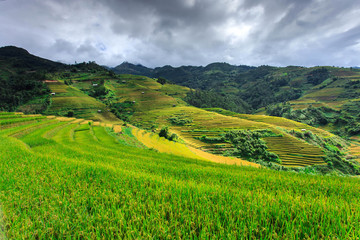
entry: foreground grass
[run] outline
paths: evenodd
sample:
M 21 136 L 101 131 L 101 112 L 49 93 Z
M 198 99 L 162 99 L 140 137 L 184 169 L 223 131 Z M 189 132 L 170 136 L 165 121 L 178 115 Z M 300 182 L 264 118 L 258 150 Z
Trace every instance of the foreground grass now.
M 117 141 L 110 141 L 109 135 L 99 134 L 99 129 L 77 123 L 52 121 L 47 124 L 40 125 L 32 124 L 30 129 L 23 125 L 0 131 L 0 205 L 3 211 L 6 236 L 10 239 L 153 239 L 191 238 L 200 239 L 206 238 L 229 239 L 249 238 L 258 239 L 302 239 L 306 238 L 319 239 L 356 239 L 360 234 L 360 182 L 358 178 L 348 178 L 316 176 L 273 171 L 261 169 L 223 165 L 146 150 L 124 145 Z M 17 139 L 7 136 L 24 129 L 29 129 Z

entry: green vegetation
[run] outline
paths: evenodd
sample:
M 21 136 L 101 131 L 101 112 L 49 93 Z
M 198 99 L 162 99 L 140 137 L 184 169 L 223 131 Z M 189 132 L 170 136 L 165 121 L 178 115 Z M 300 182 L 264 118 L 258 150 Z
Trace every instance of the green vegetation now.
M 125 102 L 120 102 L 112 104 L 111 106 L 111 110 L 115 115 L 117 117 L 122 120 L 126 122 L 129 121 L 130 117 L 134 114 L 135 111 L 134 106 L 135 103 L 130 101 L 123 101 Z
M 197 92 L 190 92 L 186 102 L 198 107 L 219 107 L 236 112 L 243 113 L 259 112 L 264 113 L 263 108 L 275 104 L 290 101 L 294 109 L 302 109 L 306 108 L 310 105 L 317 107 L 323 106 L 331 109 L 340 110 L 348 101 L 360 98 L 360 70 L 351 68 L 319 67 L 306 68 L 295 66 L 289 66 L 284 68 L 267 66 L 252 67 L 246 66 L 235 66 L 224 63 L 212 63 L 205 67 L 184 66 L 176 68 L 170 66 L 166 66 L 152 69 L 127 63 L 123 63 L 113 70 L 118 73 L 134 73 L 151 77 L 164 77 L 174 83 L 189 87 L 197 90 Z M 230 100 L 228 103 L 226 99 Z
M 0 86 L 1 84 L 0 93 L 0 110 L 12 111 L 16 110 L 19 106 L 29 102 L 29 101 L 34 99 L 36 95 L 39 101 L 40 109 L 35 110 L 32 112 L 30 109 L 29 113 L 35 113 L 43 112 L 47 107 L 49 103 L 47 97 L 50 93 L 49 88 L 39 80 L 43 80 L 45 78 L 44 75 L 40 75 L 35 73 L 24 73 L 20 74 L 16 74 L 12 75 L 8 78 L 2 78 L 0 75 Z
M 239 130 L 235 131 L 231 131 L 227 132 L 224 136 L 224 140 L 230 142 L 236 149 L 227 152 L 228 155 L 234 156 L 238 156 L 243 157 L 249 160 L 257 162 L 270 162 L 281 163 L 279 156 L 272 152 L 269 152 L 266 143 L 262 138 L 270 136 L 277 136 L 268 130 L 259 131 L 250 131 Z
M 328 78 L 330 77 L 329 70 L 324 67 L 322 67 L 314 70 L 308 73 L 307 77 L 307 81 L 312 84 L 315 85 L 321 84 L 324 81 Z
M 28 113 L 41 113 L 45 111 L 50 104 L 48 96 L 51 93 L 49 89 L 42 81 L 46 79 L 46 73 L 64 69 L 65 65 L 30 55 L 26 50 L 10 46 L 8 47 L 0 47 L 0 111 L 15 111 L 20 106 L 26 104 L 21 110 Z
M 311 105 L 304 109 L 298 109 L 294 110 L 290 103 L 283 103 L 270 106 L 265 109 L 268 115 L 274 116 L 283 117 L 307 124 L 312 126 L 321 127 L 321 126 L 325 128 L 329 126 L 331 131 L 336 134 L 340 136 L 347 137 L 360 134 L 360 101 L 349 101 L 343 105 L 341 110 L 335 110 L 331 108 L 323 106 L 316 108 Z
M 113 238 L 130 239 L 164 239 L 176 237 L 180 238 L 259 239 L 272 238 L 289 239 L 355 239 L 360 233 L 360 213 L 355 210 L 359 208 L 360 187 L 358 178 L 343 178 L 332 176 L 316 176 L 309 174 L 297 174 L 289 172 L 276 172 L 272 170 L 218 164 L 156 152 L 124 145 L 107 133 L 106 129 L 99 126 L 42 118 L 25 125 L 14 124 L 9 128 L 3 128 L 0 132 L 0 199 L 4 225 L 4 233 L 8 239 L 58 239 L 71 237 L 77 239 L 109 239 Z
M 212 91 L 205 91 L 198 90 L 194 91 L 190 91 L 184 99 L 186 102 L 196 107 L 205 108 L 221 108 L 235 112 L 241 113 L 245 113 L 249 112 L 251 108 L 250 107 L 247 103 L 242 100 L 231 95 L 229 96 L 224 96 Z
M 160 76 L 157 80 L 157 82 L 161 84 L 162 85 L 163 85 L 168 82 L 165 78 L 161 77 Z
M 159 137 L 164 137 L 164 138 L 169 140 L 171 141 L 175 141 L 179 138 L 178 137 L 175 133 L 171 133 L 169 132 L 169 128 L 166 126 L 162 128 L 159 133 Z
M 184 125 L 192 123 L 194 121 L 188 116 L 187 116 L 183 113 L 181 114 L 177 114 L 168 118 L 168 120 L 171 124 L 179 126 L 184 126 Z

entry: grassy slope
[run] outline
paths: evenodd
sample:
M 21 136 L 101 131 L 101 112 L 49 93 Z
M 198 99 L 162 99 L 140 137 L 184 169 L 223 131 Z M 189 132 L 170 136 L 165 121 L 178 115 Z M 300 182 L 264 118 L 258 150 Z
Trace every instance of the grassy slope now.
M 48 109 L 47 114 L 67 114 L 68 110 L 73 110 L 75 117 L 88 119 L 96 121 L 109 122 L 121 122 L 112 113 L 108 112 L 106 105 L 87 95 L 78 89 L 74 87 L 66 85 L 62 82 L 51 82 L 47 83 L 51 90 L 56 95 L 52 97 L 52 103 L 50 108 Z M 102 110 L 99 114 L 98 110 Z
M 360 235 L 359 195 L 360 187 L 359 178 L 347 178 L 316 176 L 273 171 L 269 170 L 216 164 L 127 146 L 113 139 L 101 128 L 69 121 L 61 122 L 55 119 L 42 118 L 22 125 L 3 126 L 0 132 L 0 201 L 5 220 L 5 232 L 9 239 L 39 239 L 80 238 L 89 239 L 102 238 L 141 239 L 163 238 L 206 238 L 233 239 L 246 238 L 313 239 L 326 238 L 353 239 Z M 15 138 L 8 136 L 26 131 Z
M 349 96 L 348 91 L 345 87 L 346 84 L 353 81 L 359 81 L 360 79 L 359 70 L 355 69 L 350 69 L 332 68 L 328 67 L 332 75 L 337 78 L 335 81 L 331 79 L 326 80 L 322 83 L 318 85 L 312 87 L 307 91 L 306 91 L 302 97 L 296 100 L 290 101 L 294 109 L 303 109 L 311 105 L 314 107 L 326 106 L 332 108 L 339 111 L 344 103 L 354 100 Z M 353 91 L 358 93 L 360 93 L 360 89 L 358 89 Z

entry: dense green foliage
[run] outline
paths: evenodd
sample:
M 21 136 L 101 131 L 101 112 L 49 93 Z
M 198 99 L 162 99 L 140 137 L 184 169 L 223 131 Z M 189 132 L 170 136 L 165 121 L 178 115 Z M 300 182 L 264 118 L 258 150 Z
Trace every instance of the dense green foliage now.
M 317 85 L 321 83 L 325 80 L 330 77 L 329 71 L 326 68 L 322 67 L 323 68 L 316 69 L 308 73 L 307 77 L 307 81 L 312 84 L 315 85 Z
M 180 126 L 184 126 L 184 125 L 192 123 L 193 121 L 190 117 L 185 115 L 186 114 L 178 114 L 173 116 L 172 116 L 168 118 L 168 121 L 173 125 Z
M 315 169 L 324 174 L 334 171 L 340 172 L 343 174 L 356 175 L 360 175 L 360 167 L 359 163 L 355 160 L 348 160 L 344 158 L 345 154 L 342 150 L 346 147 L 346 143 L 341 139 L 337 137 L 333 138 L 324 138 L 317 135 L 308 130 L 304 132 L 293 131 L 291 132 L 294 136 L 304 140 L 313 145 L 316 145 L 322 148 L 326 154 L 325 161 L 328 164 L 325 166 L 314 166 Z
M 111 111 L 120 119 L 127 122 L 128 121 L 129 121 L 131 116 L 133 115 L 135 111 L 134 106 L 135 103 L 130 101 L 123 101 L 125 102 L 120 102 L 112 104 L 111 107 Z
M 5 126 L 0 132 L 0 197 L 4 225 L 0 226 L 8 239 L 170 239 L 175 238 L 188 239 L 356 239 L 360 234 L 360 215 L 359 210 L 360 186 L 359 179 L 329 176 L 316 176 L 309 174 L 297 174 L 289 172 L 277 172 L 270 170 L 217 164 L 165 154 L 124 145 L 108 134 L 105 128 L 43 119 L 20 125 Z
M 213 91 L 207 91 L 198 90 L 194 91 L 190 91 L 184 99 L 188 103 L 196 107 L 205 108 L 221 108 L 235 112 L 242 113 L 246 113 L 250 111 L 251 107 L 245 102 L 241 99 L 237 97 L 230 95 L 222 95 L 217 93 Z
M 160 76 L 157 80 L 157 82 L 163 85 L 168 82 L 165 78 L 161 77 Z
M 224 86 L 225 81 L 230 80 L 239 73 L 246 71 L 253 68 L 248 66 L 235 66 L 225 63 L 214 63 L 210 64 L 205 67 L 199 66 L 200 67 L 192 66 L 183 66 L 176 68 L 168 65 L 163 67 L 159 67 L 154 69 L 147 68 L 140 65 L 136 65 L 125 62 L 118 66 L 113 69 L 115 73 L 124 74 L 131 74 L 142 75 L 150 77 L 162 77 L 167 79 L 174 83 L 190 87 L 196 89 L 213 89 L 217 86 Z
M 229 143 L 233 146 L 225 152 L 225 155 L 231 156 L 235 156 L 247 159 L 247 160 L 256 162 L 260 163 L 265 162 L 270 162 L 281 163 L 281 161 L 275 153 L 269 152 L 266 143 L 262 138 L 272 136 L 278 136 L 269 130 L 259 130 L 255 131 L 245 130 L 232 130 L 226 132 L 218 137 L 208 137 L 204 135 L 199 138 L 201 141 L 209 143 Z
M 35 73 L 25 73 L 23 74 L 15 74 L 6 79 L 1 77 L 0 78 L 0 86 L 1 84 L 0 93 L 0 110 L 12 111 L 16 110 L 18 106 L 24 104 L 33 99 L 41 97 L 45 95 L 49 95 L 50 91 L 48 87 L 41 82 L 45 78 L 43 74 Z M 43 103 L 45 106 L 49 104 L 49 99 L 44 97 Z
M 104 80 L 102 79 L 96 83 L 93 83 L 93 85 L 89 92 L 89 96 L 96 98 L 103 98 L 107 95 L 109 91 L 104 85 Z
M 313 126 L 322 126 L 330 124 L 336 128 L 333 132 L 341 136 L 351 136 L 355 135 L 360 134 L 360 101 L 352 101 L 347 103 L 343 106 L 342 110 L 335 110 L 330 108 L 322 107 L 315 108 L 310 105 L 308 108 L 302 109 L 294 110 L 289 103 L 282 103 L 268 106 L 266 109 L 267 114 L 274 116 L 283 117 L 307 124 Z
M 46 79 L 46 73 L 64 69 L 66 65 L 59 63 L 57 63 L 31 55 L 25 50 L 20 48 L 9 46 L 9 47 L 0 47 L 0 110 L 14 111 L 21 105 L 33 100 L 32 104 L 37 105 L 34 109 L 29 109 L 29 113 L 37 113 L 42 112 L 46 109 L 50 102 L 46 96 L 50 93 L 49 89 L 42 81 Z
M 159 137 L 164 137 L 164 138 L 169 140 L 171 141 L 175 141 L 179 138 L 178 137 L 175 133 L 172 133 L 170 132 L 168 127 L 166 126 L 162 128 L 159 132 Z

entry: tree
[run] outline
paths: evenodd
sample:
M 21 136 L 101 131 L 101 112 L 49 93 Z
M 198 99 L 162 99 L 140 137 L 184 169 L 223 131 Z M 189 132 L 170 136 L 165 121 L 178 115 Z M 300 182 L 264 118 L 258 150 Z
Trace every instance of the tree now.
M 168 81 L 165 79 L 166 78 L 161 77 L 160 76 L 157 80 L 157 82 L 163 85 Z

